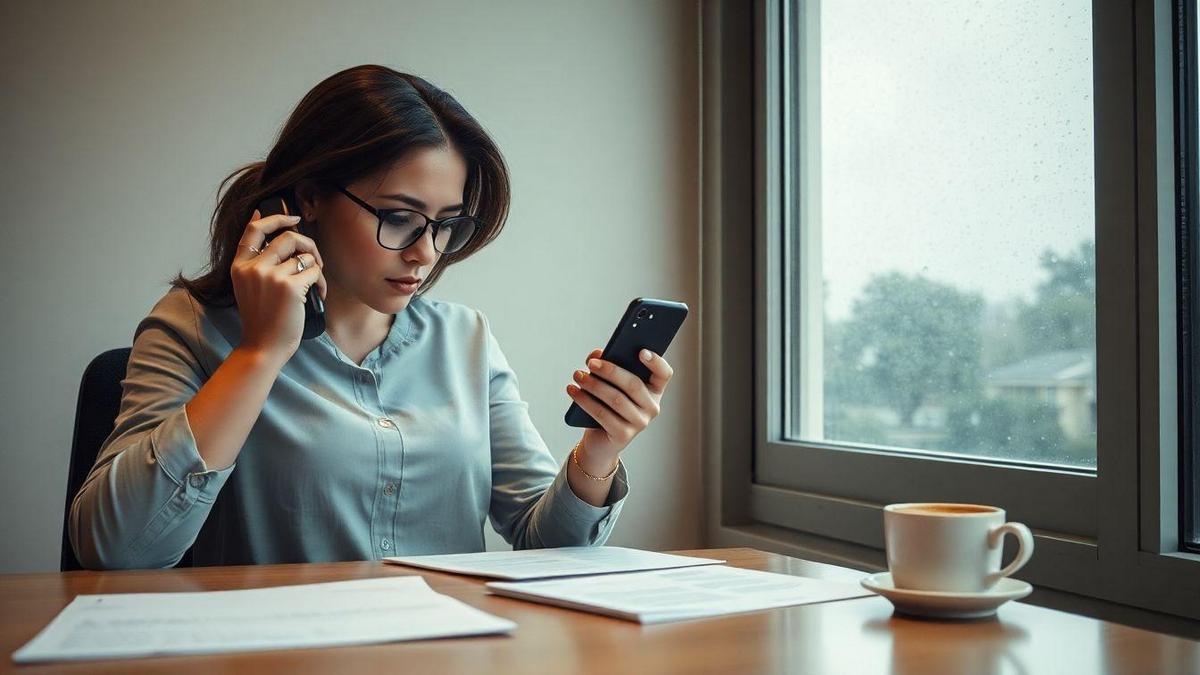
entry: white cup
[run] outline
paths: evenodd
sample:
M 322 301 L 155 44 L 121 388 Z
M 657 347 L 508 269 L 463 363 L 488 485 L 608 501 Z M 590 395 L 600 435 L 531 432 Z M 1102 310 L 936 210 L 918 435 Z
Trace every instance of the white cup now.
M 947 592 L 981 592 L 989 590 L 1001 579 L 1016 572 L 1030 560 L 1034 549 L 1033 535 L 1023 523 L 1005 522 L 1005 510 L 991 506 L 945 503 L 901 503 L 884 507 L 884 529 L 888 567 L 896 588 Z M 1007 532 L 1017 537 L 1019 549 L 1014 560 L 1001 571 L 1002 539 Z

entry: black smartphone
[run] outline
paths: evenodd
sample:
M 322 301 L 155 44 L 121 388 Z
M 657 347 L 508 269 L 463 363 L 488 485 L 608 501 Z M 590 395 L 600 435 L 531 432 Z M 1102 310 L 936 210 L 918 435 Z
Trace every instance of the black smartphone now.
M 663 356 L 687 315 L 688 307 L 685 303 L 649 298 L 635 298 L 628 306 L 605 347 L 600 358 L 613 363 L 633 373 L 645 381 L 650 380 L 651 372 L 638 356 L 641 349 L 646 349 Z M 565 414 L 565 422 L 573 427 L 596 428 L 602 426 L 573 401 Z
M 313 284 L 308 291 L 305 307 L 305 319 L 302 339 L 313 339 L 325 332 L 325 306 L 317 284 Z M 293 196 L 289 191 L 271 196 L 261 201 L 257 207 L 261 217 L 279 214 L 288 215 L 301 215 Z M 295 227 L 297 232 L 308 237 L 312 237 L 310 224 L 302 219 Z M 263 248 L 270 243 L 273 236 L 268 239 Z

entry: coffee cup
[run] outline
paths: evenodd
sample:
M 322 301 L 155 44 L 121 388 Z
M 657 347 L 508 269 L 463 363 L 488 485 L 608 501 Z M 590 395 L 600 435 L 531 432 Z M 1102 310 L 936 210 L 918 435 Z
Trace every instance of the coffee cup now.
M 894 586 L 901 589 L 942 592 L 987 592 L 1001 579 L 1016 572 L 1029 561 L 1035 548 L 1032 533 L 1023 523 L 1006 522 L 1004 509 L 983 505 L 948 503 L 899 503 L 884 507 L 884 528 L 887 562 Z M 1001 570 L 1000 566 L 1004 534 L 1013 534 L 1020 545 L 1015 559 Z

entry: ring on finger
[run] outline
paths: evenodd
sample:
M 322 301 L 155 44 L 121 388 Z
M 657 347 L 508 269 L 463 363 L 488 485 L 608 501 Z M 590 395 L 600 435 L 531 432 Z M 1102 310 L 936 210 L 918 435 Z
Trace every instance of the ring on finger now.
M 297 262 L 297 273 L 303 273 L 308 266 L 305 264 L 302 256 L 297 256 L 296 260 Z
M 238 245 L 248 249 L 252 254 L 257 255 L 261 254 L 261 250 L 253 246 L 247 245 Z

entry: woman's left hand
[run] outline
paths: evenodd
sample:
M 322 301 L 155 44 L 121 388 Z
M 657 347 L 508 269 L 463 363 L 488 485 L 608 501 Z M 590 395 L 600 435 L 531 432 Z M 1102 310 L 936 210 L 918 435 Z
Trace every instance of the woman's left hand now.
M 602 426 L 585 430 L 580 451 L 595 463 L 606 466 L 614 466 L 621 451 L 658 416 L 662 397 L 673 374 L 673 369 L 664 358 L 645 349 L 641 350 L 639 357 L 652 374 L 647 383 L 631 372 L 612 363 L 600 359 L 601 350 L 596 349 L 589 354 L 586 362 L 590 371 L 575 371 L 574 376 L 575 384 L 567 386 L 568 395 Z

